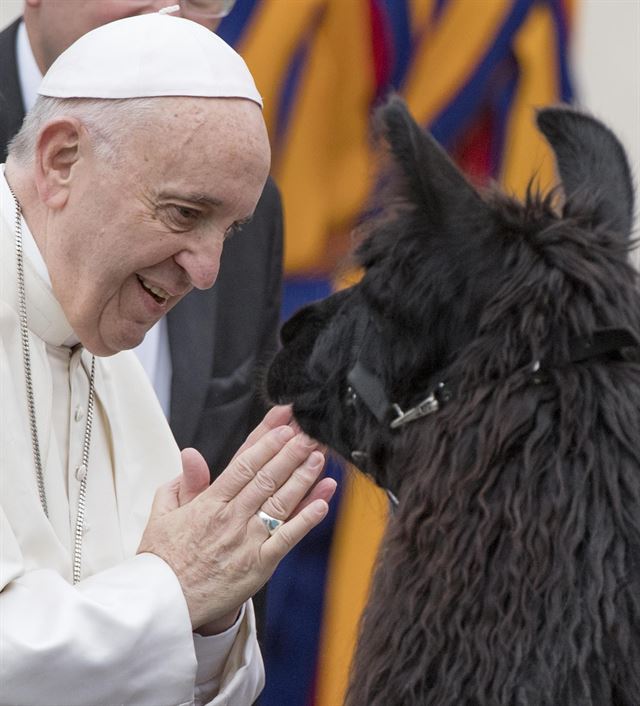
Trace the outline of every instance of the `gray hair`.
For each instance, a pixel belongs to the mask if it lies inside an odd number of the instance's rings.
[[[121,154],[119,147],[134,128],[149,126],[155,117],[157,121],[157,101],[151,98],[117,99],[56,98],[39,96],[33,107],[26,115],[20,130],[9,144],[8,153],[21,165],[28,166],[33,164],[38,136],[42,128],[50,121],[62,117],[73,117],[80,121],[88,133],[97,155],[101,158],[113,163],[117,163]]]

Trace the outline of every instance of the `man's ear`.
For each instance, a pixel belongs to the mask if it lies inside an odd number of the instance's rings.
[[[41,201],[50,208],[55,210],[63,207],[67,201],[75,167],[79,161],[81,149],[82,125],[77,119],[69,117],[62,117],[48,122],[40,132],[37,139],[35,159],[35,177],[36,185]]]

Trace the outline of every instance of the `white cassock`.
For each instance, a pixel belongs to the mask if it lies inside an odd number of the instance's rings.
[[[260,691],[264,679],[251,602],[246,603],[241,619],[223,635],[206,638],[192,633],[186,602],[175,574],[163,560],[151,554],[135,555],[157,487],[181,472],[179,452],[151,387],[135,356],[128,352],[96,359],[94,416],[89,457],[81,582],[72,586],[72,548],[80,483],[75,472],[81,461],[91,356],[85,349],[63,345],[74,335],[49,285],[27,254],[25,270],[32,375],[49,519],[44,514],[38,494],[27,403],[18,314],[14,226],[15,208],[4,177],[0,170],[0,703],[4,706],[167,706],[210,703],[216,706],[249,706]],[[23,224],[25,243],[31,237]]]

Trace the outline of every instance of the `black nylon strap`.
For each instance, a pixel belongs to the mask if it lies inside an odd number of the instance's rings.
[[[385,423],[393,411],[393,405],[390,401],[382,384],[376,375],[369,371],[360,359],[362,355],[369,323],[360,319],[357,325],[354,344],[356,362],[347,375],[347,381],[378,421],[380,423]],[[640,351],[640,342],[629,329],[607,328],[596,330],[589,336],[575,338],[569,342],[569,363],[576,363],[608,354],[617,354],[623,360],[625,349],[633,348]],[[453,381],[439,383],[430,393],[437,400],[440,407],[456,397],[459,391],[457,386]],[[547,366],[543,364],[534,371],[534,379],[538,379],[544,372]]]
[[[385,421],[389,413],[391,406],[385,391],[378,378],[364,367],[359,359],[347,375],[347,381],[356,392],[376,418],[381,423]]]

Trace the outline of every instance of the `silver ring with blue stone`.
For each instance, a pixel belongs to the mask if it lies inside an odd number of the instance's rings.
[[[257,515],[260,519],[269,533],[270,536],[274,534],[284,523],[284,521],[273,517],[261,510],[257,511]]]

